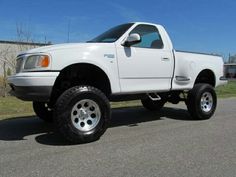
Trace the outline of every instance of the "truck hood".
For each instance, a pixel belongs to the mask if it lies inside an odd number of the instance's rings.
[[[59,50],[76,49],[90,49],[90,50],[94,48],[95,49],[102,47],[114,46],[114,44],[112,43],[66,43],[64,44],[60,44],[52,45],[31,49],[27,51],[20,53],[20,55],[24,54],[39,53],[49,53],[53,51]]]

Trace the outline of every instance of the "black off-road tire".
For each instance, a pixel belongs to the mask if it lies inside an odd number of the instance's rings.
[[[214,89],[211,85],[207,84],[196,84],[193,88],[193,89],[189,91],[186,103],[188,110],[192,118],[196,119],[197,120],[203,120],[208,119],[212,117],[216,109],[217,103],[217,97]]]
[[[107,98],[104,93],[97,89],[91,86],[75,86],[65,91],[58,99],[55,105],[54,112],[54,121],[56,126],[59,131],[64,137],[66,139],[71,142],[76,144],[81,143],[86,143],[94,141],[99,139],[103,135],[107,128],[109,124],[111,115],[110,114],[110,104]],[[87,131],[83,130],[82,123],[81,121],[86,121],[87,119],[81,118],[81,114],[85,115],[91,119],[92,115],[88,116],[89,114],[84,114],[83,110],[81,111],[81,106],[85,106],[87,99],[89,103],[95,104],[97,108],[100,112],[99,115],[101,116],[96,115],[94,116],[100,117],[95,127]],[[90,126],[85,122],[86,126]],[[79,105],[83,103],[85,105]],[[90,107],[87,111],[89,112]],[[73,117],[75,114],[76,118]],[[72,110],[76,109],[76,111]]]
[[[144,108],[148,109],[146,110],[155,111],[159,111],[162,107],[163,109],[163,107],[166,102],[165,100],[161,100],[155,101],[151,100],[148,96],[147,98],[141,99],[141,102]]]
[[[53,113],[52,109],[49,108],[47,104],[48,103],[40,102],[33,102],[33,107],[34,111],[38,117],[46,122],[53,122]]]

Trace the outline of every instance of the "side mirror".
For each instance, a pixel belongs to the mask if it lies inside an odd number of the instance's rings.
[[[124,43],[124,46],[130,47],[131,46],[140,42],[141,42],[141,36],[137,33],[132,33],[134,34],[130,34]]]

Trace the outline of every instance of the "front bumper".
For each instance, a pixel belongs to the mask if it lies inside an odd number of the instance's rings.
[[[8,84],[10,85],[11,89],[10,94],[11,94],[22,100],[29,101],[33,101],[48,102],[50,99],[52,88],[58,75],[59,75],[59,72],[29,72],[25,73],[19,73],[15,75],[8,78]]]
[[[17,97],[18,98],[25,101],[34,101],[45,102],[49,102],[52,89],[52,87],[46,86],[36,86],[32,87],[16,86],[12,84],[9,84],[11,88],[10,94]]]

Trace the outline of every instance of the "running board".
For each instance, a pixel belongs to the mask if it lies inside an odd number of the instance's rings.
[[[147,96],[153,101],[160,101],[161,99],[161,97],[156,93],[147,93]]]

